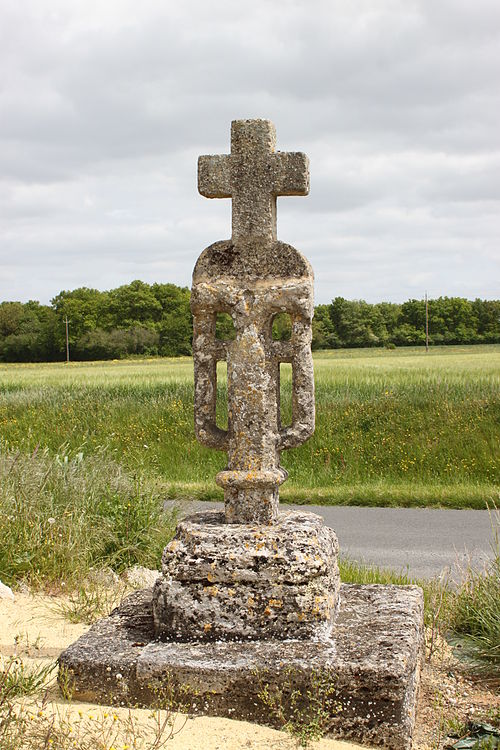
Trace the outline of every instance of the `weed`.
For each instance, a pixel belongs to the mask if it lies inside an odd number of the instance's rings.
[[[73,698],[75,686],[73,673],[68,668],[61,664],[58,664],[58,670],[57,681],[60,692],[63,698],[67,701],[71,701]]]
[[[297,674],[293,668],[287,668],[278,682],[269,683],[269,678],[266,672],[257,673],[260,687],[258,698],[269,711],[273,722],[277,724],[295,740],[298,747],[309,748],[312,741],[319,739],[325,734],[332,716],[342,711],[342,703],[336,698],[335,682],[329,672],[320,670],[311,670],[309,684],[305,690],[297,687]]]
[[[0,579],[9,584],[25,578],[35,585],[40,583],[61,585],[61,581],[73,585],[84,578],[92,568],[111,567],[119,571],[136,564],[152,567],[160,559],[163,548],[173,534],[173,514],[163,512],[163,493],[157,484],[147,479],[131,476],[106,454],[102,453],[84,458],[65,449],[64,455],[52,456],[48,450],[39,450],[30,454],[0,450]]]
[[[108,750],[122,748],[133,750],[162,750],[184,727],[188,717],[180,716],[169,702],[168,696],[159,695],[156,707],[140,716],[131,710],[102,708],[77,711],[70,706],[60,707],[49,704],[45,697],[37,697],[30,702],[15,701],[14,696],[6,684],[12,665],[8,665],[4,673],[0,672],[0,747],[4,750],[68,750]]]
[[[0,689],[4,698],[11,699],[21,697],[30,696],[36,693],[47,684],[48,679],[54,670],[56,665],[53,663],[47,665],[29,666],[18,656],[14,656],[7,659],[4,664],[0,664]]]
[[[398,573],[392,570],[383,568],[373,565],[360,564],[344,556],[339,559],[339,567],[341,580],[345,583],[368,584],[383,584],[406,585],[414,584],[415,580],[410,577],[407,573],[403,572]]]
[[[101,618],[109,614],[113,608],[118,605],[125,591],[125,587],[113,588],[106,588],[97,585],[93,586],[80,586],[67,598],[58,598],[53,607],[54,612],[61,615],[70,622],[75,623],[92,624]]]
[[[175,737],[185,726],[189,718],[193,698],[197,695],[197,691],[185,684],[178,684],[170,672],[166,672],[160,684],[153,686],[153,692],[154,696],[153,707],[150,717],[154,727],[154,741],[151,745],[150,750],[161,750],[167,742]]]

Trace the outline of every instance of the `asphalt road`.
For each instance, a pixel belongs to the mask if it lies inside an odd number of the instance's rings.
[[[453,580],[457,580],[469,562],[476,568],[481,568],[493,553],[493,519],[487,511],[439,509],[371,508],[335,506],[314,508],[337,533],[342,554],[354,560],[406,572],[415,578],[429,578],[449,573]]]
[[[468,510],[385,508],[369,508],[349,506],[284,506],[283,509],[295,508],[317,513],[336,531],[340,544],[341,554],[353,560],[405,572],[413,578],[429,578],[442,575],[450,575],[452,580],[458,580],[469,561],[475,568],[482,568],[487,560],[493,555],[493,519],[487,511]],[[189,503],[182,506],[182,512],[186,513],[209,507],[222,507],[222,503]],[[496,519],[497,530],[499,521],[497,512]]]

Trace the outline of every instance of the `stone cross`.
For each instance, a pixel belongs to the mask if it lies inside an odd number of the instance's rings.
[[[281,195],[307,195],[309,187],[308,159],[303,153],[275,153],[275,129],[271,122],[264,120],[242,120],[231,123],[231,155],[201,156],[198,163],[199,192],[209,198],[232,197],[232,239],[214,243],[201,254],[194,269],[191,304],[193,315],[193,349],[195,373],[195,429],[198,440],[204,445],[227,451],[229,464],[215,479],[224,489],[226,523],[273,523],[278,515],[278,488],[288,475],[279,462],[280,450],[300,445],[314,432],[314,385],[311,348],[311,323],[313,312],[313,274],[309,263],[296,249],[276,239],[276,196]],[[216,424],[217,362],[221,360],[227,360],[228,430],[223,430]],[[280,362],[292,363],[292,423],[286,426],[280,423]],[[273,341],[272,320],[280,313],[288,313],[292,322],[291,342]],[[219,341],[215,335],[217,313],[228,313],[234,321],[235,337],[233,341]]]
[[[276,240],[276,196],[307,195],[309,191],[309,167],[307,157],[302,153],[276,153],[276,132],[273,124],[267,120],[233,121],[231,131],[231,155],[201,156],[198,163],[198,190],[206,198],[232,198],[232,241],[246,241],[251,237],[260,239],[265,242]]]

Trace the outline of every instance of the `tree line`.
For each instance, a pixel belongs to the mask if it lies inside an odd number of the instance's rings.
[[[66,320],[68,320],[69,347],[72,360],[118,359],[130,356],[178,356],[191,354],[192,324],[189,289],[171,284],[148,284],[138,280],[109,291],[100,291],[84,287],[71,291],[62,291],[46,306],[36,301],[0,303],[0,362],[58,361],[66,358]],[[402,304],[383,302],[374,304],[337,297],[330,303],[316,306],[313,324],[313,349],[361,347],[425,345],[425,301],[412,299]],[[441,297],[428,302],[429,340],[430,345],[500,343],[500,300],[469,300],[457,297]],[[273,327],[273,336],[277,339],[289,338],[292,325],[287,315],[276,317]],[[221,315],[217,323],[217,333],[222,338],[233,336],[230,316]]]

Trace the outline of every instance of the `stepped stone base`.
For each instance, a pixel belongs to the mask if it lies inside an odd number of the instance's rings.
[[[295,639],[309,639],[321,630],[327,633],[335,616],[340,580],[337,558],[339,547],[335,532],[324,524],[322,517],[308,512],[288,511],[279,513],[275,524],[227,524],[223,512],[205,511],[185,518],[178,524],[175,537],[165,549],[162,558],[162,576],[156,582],[153,594],[153,612],[156,634],[163,640],[189,641]]]
[[[335,687],[335,700],[342,707],[332,712],[326,730],[328,735],[396,750],[410,750],[414,721],[423,639],[423,598],[421,589],[415,586],[343,585],[340,590],[338,611],[329,636],[297,640],[184,642],[155,640],[151,589],[134,593],[107,617],[97,623],[83,636],[60,655],[59,664],[73,682],[74,698],[118,705],[152,705],[162,682],[167,682],[182,703],[189,696],[189,712],[240,719],[278,726],[258,696],[264,683],[269,683],[271,689],[281,686],[284,692],[299,688],[304,696],[317,676],[330,679]]]

